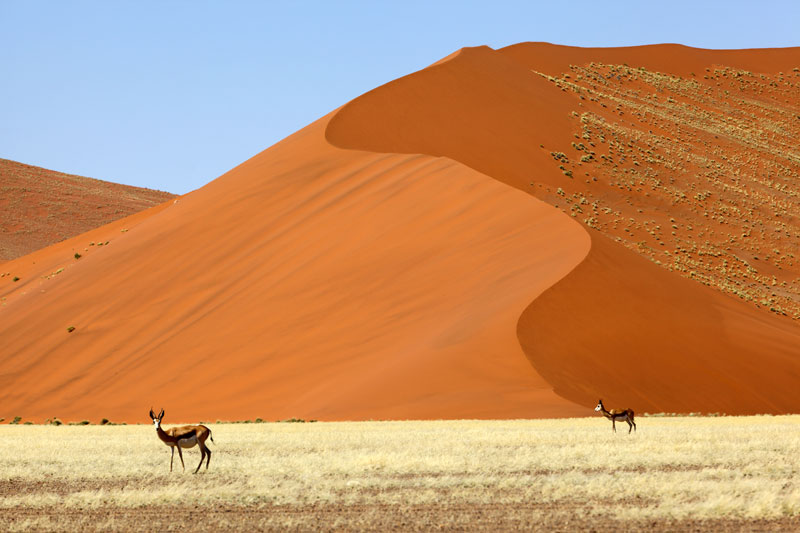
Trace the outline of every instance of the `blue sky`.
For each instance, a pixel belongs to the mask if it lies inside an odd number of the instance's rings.
[[[305,2],[50,1],[0,1],[0,157],[95,178],[180,193],[197,188],[316,119],[370,89],[421,68],[462,47],[486,44],[496,48],[523,41],[542,41],[579,46],[618,46],[672,42],[708,49],[800,46],[800,2],[709,2],[697,1],[627,2],[505,2],[501,1]]]

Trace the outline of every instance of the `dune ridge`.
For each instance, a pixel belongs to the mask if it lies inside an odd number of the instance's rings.
[[[560,45],[543,42],[525,42],[508,46],[498,50],[500,54],[517,62],[527,68],[546,72],[553,75],[568,71],[571,64],[584,64],[594,62],[600,62],[614,64],[627,64],[632,67],[644,67],[648,69],[683,76],[702,73],[705,68],[719,65],[765,73],[787,72],[798,66],[799,47],[748,49],[702,49],[674,43],[670,43],[623,47],[579,47]]]

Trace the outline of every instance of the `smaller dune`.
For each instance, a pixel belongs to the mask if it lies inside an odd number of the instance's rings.
[[[124,185],[63,173],[0,158],[0,254],[0,262],[16,258],[164,202],[176,196],[166,192]]]

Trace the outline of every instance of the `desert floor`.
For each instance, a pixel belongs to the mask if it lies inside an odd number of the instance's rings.
[[[724,417],[638,417],[638,430],[630,435],[624,422],[614,434],[610,422],[600,417],[556,420],[269,423],[209,423],[215,440],[210,468],[193,475],[200,454],[197,448],[185,451],[186,472],[175,457],[175,472],[169,473],[170,450],[159,441],[152,426],[68,426],[0,425],[0,531],[63,530],[141,531],[191,529],[195,531],[226,530],[475,530],[690,531],[787,531],[800,529],[800,416]]]

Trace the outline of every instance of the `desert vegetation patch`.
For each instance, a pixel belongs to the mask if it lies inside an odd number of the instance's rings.
[[[552,159],[565,176],[561,187],[544,190],[535,187],[533,192],[584,223],[669,270],[777,314],[800,319],[800,218],[796,212],[800,193],[800,154],[796,140],[800,130],[800,109],[797,98],[800,69],[772,74],[757,73],[723,66],[713,66],[684,77],[624,65],[595,63],[571,66],[569,71],[554,77],[539,72],[561,90],[573,93],[579,101],[570,118],[575,131],[571,146],[550,147]]]

